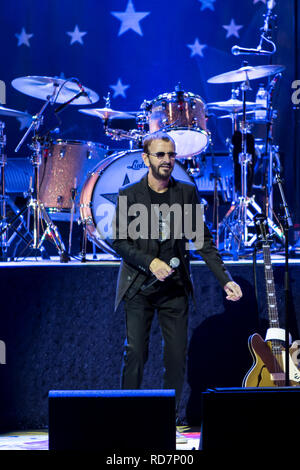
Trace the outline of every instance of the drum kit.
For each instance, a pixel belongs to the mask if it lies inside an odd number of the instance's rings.
[[[214,194],[214,213],[217,219],[215,236],[218,247],[234,257],[242,255],[250,248],[253,242],[251,227],[255,230],[253,219],[255,213],[265,211],[269,217],[270,225],[280,240],[284,235],[272,221],[272,190],[274,166],[280,165],[278,147],[273,144],[272,127],[276,113],[272,105],[272,90],[269,86],[267,109],[257,103],[247,101],[247,93],[250,89],[250,81],[266,77],[277,76],[284,70],[284,66],[270,65],[251,67],[244,63],[242,67],[210,78],[207,83],[224,85],[241,83],[238,88],[232,90],[230,100],[207,103],[198,95],[185,91],[179,83],[173,92],[163,93],[150,101],[144,100],[139,111],[125,112],[111,109],[109,93],[102,108],[79,108],[78,112],[100,119],[103,123],[105,135],[114,140],[128,140],[129,150],[112,152],[105,146],[99,143],[76,140],[68,141],[40,135],[39,130],[46,108],[50,105],[58,105],[54,112],[58,114],[68,105],[91,105],[99,100],[97,93],[85,87],[75,78],[67,79],[32,76],[18,78],[12,81],[12,86],[21,93],[43,100],[42,107],[35,116],[0,106],[0,115],[31,118],[31,123],[15,150],[17,152],[31,133],[31,151],[30,164],[32,169],[26,206],[19,210],[7,194],[6,179],[9,162],[5,154],[6,140],[2,121],[0,127],[1,204],[0,239],[3,260],[11,241],[7,234],[12,230],[14,237],[19,236],[32,251],[43,256],[45,239],[53,242],[62,262],[67,262],[72,254],[72,232],[74,220],[83,226],[81,261],[86,261],[87,239],[105,252],[116,256],[111,244],[112,230],[112,220],[119,188],[126,184],[138,181],[147,171],[142,158],[142,140],[147,135],[162,129],[175,140],[177,155],[173,176],[184,181],[193,182],[201,193],[208,191]],[[211,132],[207,128],[209,112],[220,112],[220,119],[229,118],[232,123],[232,133],[228,156],[219,157],[213,154],[209,157],[206,153],[208,147],[213,148]],[[266,162],[262,177],[266,190],[266,207],[261,208],[254,199],[252,192],[254,167],[261,154]],[[258,153],[250,131],[255,119],[253,115],[259,110],[265,110],[264,118],[259,121],[267,127],[267,141],[260,141]],[[67,249],[54,220],[70,221],[69,245]],[[136,127],[129,130],[111,128],[111,122],[115,119],[135,119]],[[225,200],[232,204],[220,223],[218,217],[218,198],[219,190]],[[9,221],[7,215],[7,203],[15,214]],[[223,237],[222,248],[219,240]],[[241,92],[241,100],[237,99]],[[27,212],[27,224],[25,218]]]

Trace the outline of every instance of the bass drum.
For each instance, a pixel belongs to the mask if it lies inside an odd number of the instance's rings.
[[[80,214],[82,222],[86,225],[87,235],[90,241],[91,241],[108,253],[116,255],[112,247],[112,222],[116,206],[119,188],[128,184],[138,182],[145,175],[148,170],[142,158],[142,150],[134,150],[113,154],[102,161],[94,170],[85,183],[82,190],[80,200]],[[185,182],[194,183],[193,179],[190,177],[180,162],[176,161],[174,167],[172,174],[174,178]]]

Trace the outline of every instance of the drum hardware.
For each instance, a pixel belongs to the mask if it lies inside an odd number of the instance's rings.
[[[232,122],[232,134],[238,130],[238,117],[243,115],[243,101],[237,99],[240,90],[237,88],[232,88],[231,93],[231,97],[228,101],[223,101],[207,103],[207,109],[209,110],[224,111],[230,114],[218,116],[218,119],[230,118]],[[246,104],[247,109],[246,114],[252,114],[255,110],[263,108],[257,106],[256,102],[251,102],[247,101]]]
[[[77,178],[74,178],[74,186],[75,187],[71,188],[71,208],[69,236],[68,253],[70,257],[71,254],[72,244],[72,240],[73,228],[74,218],[76,207],[77,184]]]
[[[42,255],[43,250],[41,249],[47,235],[54,243],[59,253],[61,262],[68,262],[68,257],[65,248],[57,228],[52,222],[39,198],[39,168],[41,164],[41,158],[42,154],[41,147],[41,139],[37,132],[43,119],[43,114],[48,105],[53,101],[57,93],[57,84],[53,82],[52,94],[48,96],[40,111],[34,116],[31,124],[25,133],[15,150],[17,152],[31,131],[33,131],[32,143],[31,143],[30,147],[32,151],[31,161],[34,171],[34,181],[32,190],[28,201],[26,205],[13,220],[15,221],[19,218],[27,211],[32,211],[33,219],[33,226],[32,243],[30,247],[34,252],[38,252]],[[42,237],[40,237],[41,227],[43,231]],[[44,230],[43,226],[43,221],[47,227]]]
[[[220,205],[218,191],[218,183],[222,186],[221,179],[216,173],[214,176],[214,186],[213,207],[213,212],[212,233],[215,234],[215,239],[216,247],[219,248],[219,207]]]
[[[81,258],[81,262],[84,263],[86,262],[87,249],[88,235],[88,228],[89,226],[93,226],[93,220],[91,216],[90,216],[83,218],[81,221],[83,229],[82,243]],[[84,208],[84,204],[79,207]],[[94,246],[94,241],[92,241],[92,242]]]
[[[104,130],[105,135],[106,135],[114,140],[121,140],[125,139],[134,142],[141,142],[141,132],[135,130],[127,131],[120,129],[112,129],[108,127],[110,119],[134,119],[134,113],[130,113],[114,110],[110,106],[110,93],[108,93],[107,97],[104,97],[105,101],[105,107],[101,108],[79,109],[79,112],[100,118],[103,122]]]
[[[203,154],[197,157],[197,164],[198,176],[193,177],[195,185],[200,193],[213,195],[215,188],[214,176],[215,177],[219,178],[219,185],[220,193],[224,202],[234,199],[233,161],[232,154],[227,155],[223,154],[215,154]],[[184,158],[181,162],[188,174],[191,174],[187,166],[188,160]]]
[[[16,236],[17,236],[27,244],[28,242],[26,236],[30,235],[26,225],[26,222],[22,215],[19,216],[19,209],[13,201],[7,194],[6,175],[6,167],[8,163],[7,157],[5,153],[6,140],[6,136],[4,133],[5,124],[0,121],[0,157],[1,179],[0,211],[0,235],[1,239],[0,243],[1,249],[1,257],[2,261],[8,261],[8,250]],[[7,205],[11,208],[15,215],[14,220],[8,220],[7,213]],[[14,223],[17,218],[19,219],[18,225],[14,227]],[[12,228],[12,233],[8,235],[9,229]],[[12,113],[7,115],[12,116]],[[20,231],[23,230],[24,234]]]
[[[198,155],[193,157],[181,159],[181,158],[178,159],[184,167],[187,172],[190,176],[194,178],[198,178],[201,177],[201,173],[202,171]]]
[[[138,130],[134,129],[127,131],[120,129],[115,129],[107,128],[104,133],[112,139],[117,141],[124,140],[128,140],[135,143],[140,147],[141,147],[142,143],[142,139],[144,138],[145,134]]]
[[[239,253],[245,252],[247,248],[251,246],[256,238],[256,234],[252,236],[249,229],[253,227],[253,215],[251,211],[251,206],[255,207],[256,210],[260,209],[254,198],[249,196],[248,191],[248,173],[249,165],[253,163],[251,154],[247,150],[247,143],[249,131],[249,123],[246,118],[247,114],[247,109],[246,93],[251,89],[250,84],[250,79],[260,78],[264,76],[268,76],[273,73],[278,73],[283,70],[282,66],[269,66],[249,67],[245,61],[240,69],[213,77],[207,81],[210,83],[224,83],[241,81],[240,89],[242,93],[242,119],[240,126],[241,138],[241,151],[238,157],[238,162],[241,169],[240,186],[240,195],[236,198],[233,205],[224,218],[224,223],[220,223],[220,232],[226,227],[230,233],[225,234],[224,239],[224,246],[228,251],[229,245],[233,255],[237,260]],[[236,100],[236,96],[231,96],[233,101],[231,110],[233,124],[232,128],[236,130],[236,111],[241,112],[239,108],[239,104]],[[211,109],[219,107],[228,111],[225,103],[211,103]],[[271,221],[271,226],[278,236],[282,239],[282,232]],[[258,108],[254,102],[249,104],[251,112]]]

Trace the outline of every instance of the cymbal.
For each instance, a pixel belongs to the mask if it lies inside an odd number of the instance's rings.
[[[98,117],[104,120],[116,118],[117,119],[132,119],[135,117],[131,114],[120,111],[114,110],[113,109],[104,107],[105,108],[94,108],[80,109],[77,111],[93,116]]]
[[[208,83],[219,84],[225,83],[242,82],[248,80],[256,79],[265,77],[281,72],[286,68],[284,66],[276,65],[265,65],[263,66],[245,66],[238,69],[214,76],[207,80]]]
[[[24,77],[20,77],[15,79],[11,82],[13,87],[17,90],[27,95],[46,101],[54,92],[54,101],[57,103],[65,103],[80,91],[78,84],[74,81],[68,81],[64,79],[56,77],[34,76],[26,76]],[[83,87],[90,99],[86,96],[82,95],[71,103],[73,105],[82,105],[94,103],[99,100],[99,96],[89,88]]]
[[[232,119],[238,116],[242,116],[244,114],[241,112],[237,112],[239,113],[234,113],[222,115],[218,116],[217,119],[224,119],[228,118]],[[250,110],[252,111],[248,111],[247,110],[246,115],[254,114],[255,112],[255,110]]]
[[[0,106],[0,115],[14,117],[18,118],[19,117],[23,117],[32,118],[32,117],[29,113],[16,110],[7,108],[3,106]]]
[[[206,105],[208,109],[213,109],[222,111],[226,111],[232,113],[236,113],[242,110],[243,108],[243,102],[237,99],[230,99],[226,101],[215,102],[209,103]],[[250,110],[253,109],[262,109],[261,107],[254,102],[246,102],[246,109]]]

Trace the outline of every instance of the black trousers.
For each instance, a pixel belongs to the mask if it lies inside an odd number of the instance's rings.
[[[178,406],[183,386],[186,364],[187,343],[188,311],[189,299],[183,287],[167,281],[162,282],[158,281],[159,287],[151,287],[143,292],[139,291],[133,298],[129,299],[125,296],[124,306],[126,315],[126,336],[121,378],[121,388],[126,389],[140,389],[143,377],[144,366],[148,358],[150,329],[155,312],[157,312],[163,340],[163,360],[164,364],[163,383],[163,389],[175,389],[177,406]]]

